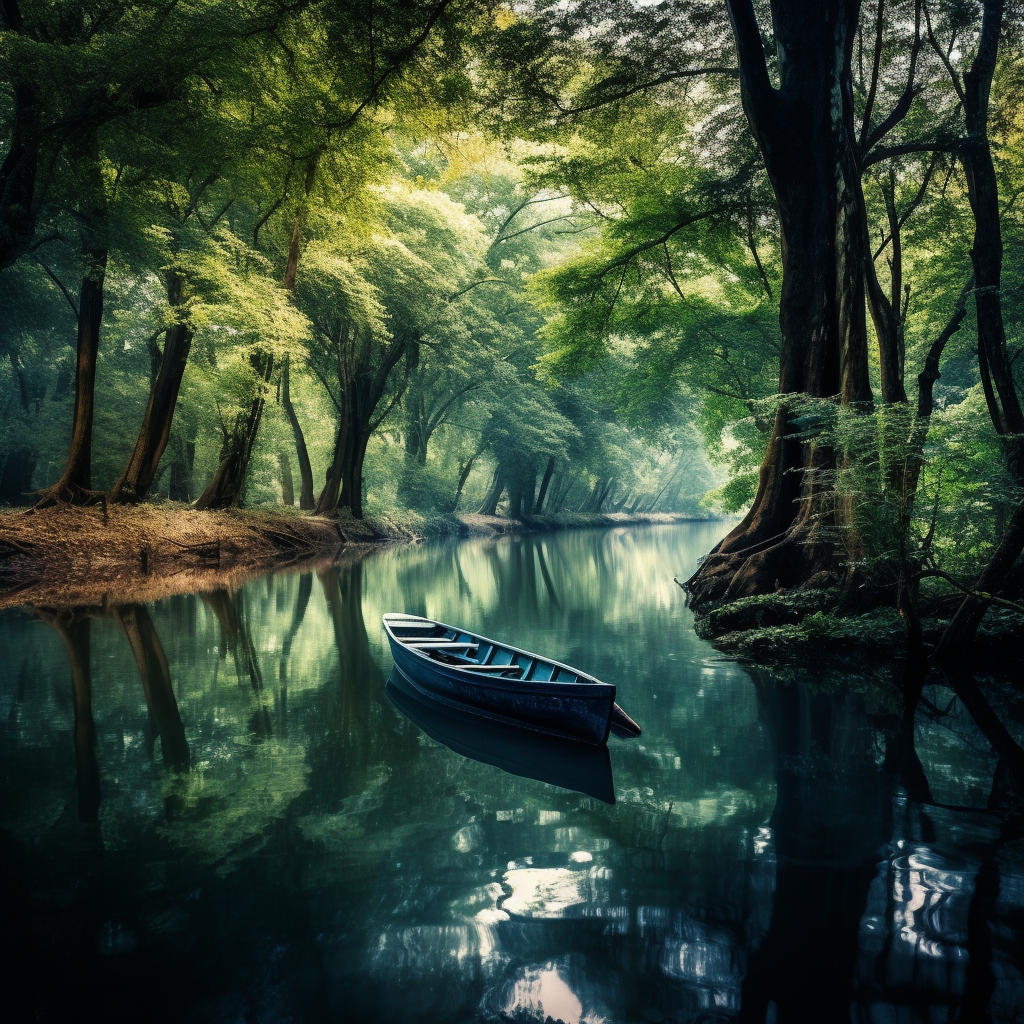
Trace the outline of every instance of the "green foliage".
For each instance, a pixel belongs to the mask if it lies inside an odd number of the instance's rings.
[[[408,507],[428,516],[478,508],[497,473],[507,500],[530,506],[550,466],[548,500],[574,512],[601,498],[603,510],[740,512],[752,499],[778,399],[780,259],[776,205],[741,109],[729,17],[720,3],[517,5],[462,0],[435,8],[396,2],[288,5],[201,0],[197,3],[23,0],[0,40],[0,156],[16,164],[15,128],[39,140],[29,233],[0,271],[6,317],[0,327],[0,496],[9,501],[60,476],[73,404],[75,324],[79,287],[98,248],[108,253],[93,446],[94,487],[116,480],[134,441],[170,325],[186,324],[194,336],[157,494],[183,479],[194,498],[214,470],[231,427],[261,395],[268,399],[247,483],[247,501],[279,502],[285,465],[299,488],[294,431],[279,401],[282,362],[317,484],[324,480],[357,378],[386,375],[373,415],[364,481],[371,508]],[[835,477],[820,482],[854,511],[848,536],[838,538],[866,572],[890,581],[930,561],[965,579],[985,560],[1014,501],[979,387],[973,302],[962,326],[947,345],[916,493],[901,488],[917,427],[907,410],[802,409],[796,429],[840,454]],[[961,128],[962,112],[941,62],[927,45],[919,53],[912,103],[885,143],[902,150],[865,168],[863,183],[879,285],[900,292],[908,384],[951,315],[968,274],[974,224],[950,140]],[[990,123],[1003,209],[1003,310],[1012,357],[1024,344],[1024,242],[1021,65],[1007,50],[998,65]],[[894,0],[871,93],[871,59],[855,62],[854,121],[875,123],[904,94],[916,5]],[[937,5],[935,31],[975,45],[978,19],[970,5]],[[901,223],[900,273],[893,262],[892,215]],[[770,25],[764,24],[770,76],[778,76]],[[270,356],[278,367],[268,385],[255,371]],[[914,142],[938,139],[938,152],[916,152]],[[294,296],[283,284],[298,257]]]

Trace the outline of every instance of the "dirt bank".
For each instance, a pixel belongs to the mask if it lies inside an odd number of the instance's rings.
[[[683,517],[662,515],[630,516],[621,514],[541,517],[523,522],[488,516],[468,515],[425,519],[413,513],[392,517],[330,519],[282,509],[200,512],[172,503],[125,506],[50,509],[31,513],[19,510],[0,513],[0,608],[29,604],[40,606],[103,605],[128,601],[143,603],[173,594],[236,587],[253,576],[281,568],[316,569],[337,560],[344,548],[357,550],[364,545],[413,541],[435,535],[485,536],[569,528],[680,522]]]
[[[176,505],[144,505],[136,507],[110,507],[105,514],[101,507],[51,509],[30,514],[15,512],[0,515],[0,608],[27,603],[53,605],[97,605],[129,599],[144,602],[173,593],[230,586],[275,566],[333,557],[350,540],[337,523],[317,517],[246,512],[198,512]]]

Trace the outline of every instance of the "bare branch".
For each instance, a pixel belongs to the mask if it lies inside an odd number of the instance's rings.
[[[948,54],[939,45],[933,31],[927,4],[924,4],[924,13],[926,22],[928,39],[930,44],[940,59],[961,102],[965,99],[963,87],[955,70],[952,66]]]
[[[45,263],[33,252],[29,252],[30,257],[40,266],[61,292],[71,308],[77,321],[79,317],[79,309],[71,294],[52,269]]]

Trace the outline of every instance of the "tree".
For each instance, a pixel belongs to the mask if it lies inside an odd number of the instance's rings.
[[[306,276],[299,286],[299,298],[312,323],[314,339],[310,355],[310,365],[330,396],[339,417],[333,455],[316,510],[328,515],[342,507],[361,517],[363,464],[369,438],[400,399],[423,346],[440,344],[459,312],[449,300],[473,265],[474,250],[479,250],[479,226],[445,196],[395,185],[381,193],[380,233],[358,246],[350,235],[341,234],[310,245],[306,255]]]

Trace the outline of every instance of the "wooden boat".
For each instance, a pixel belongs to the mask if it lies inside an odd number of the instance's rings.
[[[615,687],[567,665],[428,618],[400,613],[387,613],[382,618],[395,662],[412,684],[436,700],[497,721],[525,726],[539,732],[600,745],[606,742],[612,723],[625,735],[640,735],[640,727],[615,704]]]
[[[449,707],[426,695],[396,665],[385,685],[385,693],[393,705],[407,718],[433,739],[459,754],[481,763],[494,766],[508,773],[587,795],[610,804],[615,802],[611,765],[607,747],[541,734],[531,729],[486,719],[470,710]]]

